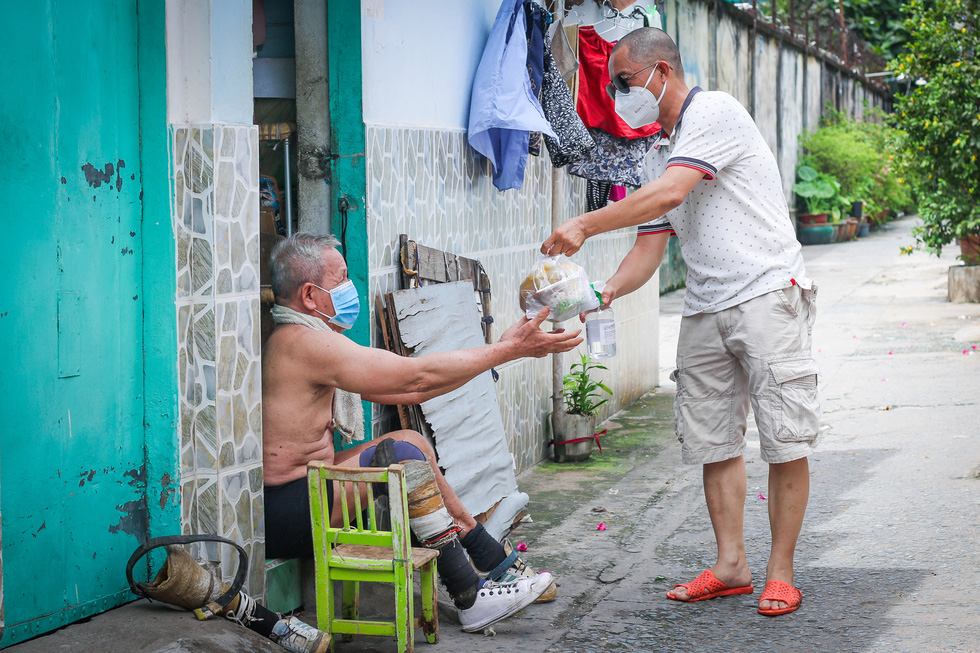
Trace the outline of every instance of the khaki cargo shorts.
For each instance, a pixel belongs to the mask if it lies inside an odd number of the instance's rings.
[[[677,354],[677,369],[670,375],[678,387],[674,406],[676,434],[682,445],[683,463],[704,464],[724,461],[742,455],[750,401],[760,435],[762,459],[768,463],[784,463],[810,455],[818,437],[820,415],[817,388],[818,367],[811,354],[811,332],[815,317],[816,284],[809,291],[794,284],[716,313],[704,313],[682,318]]]

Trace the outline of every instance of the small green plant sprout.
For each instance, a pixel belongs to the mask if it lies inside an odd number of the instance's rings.
[[[613,392],[607,385],[591,378],[591,373],[595,370],[607,370],[605,366],[595,363],[585,355],[581,355],[580,362],[572,364],[570,373],[565,375],[563,381],[563,394],[565,402],[565,412],[570,414],[587,415],[594,415],[599,407],[607,402],[609,398],[598,399],[602,396],[600,390],[611,396]]]
[[[831,212],[836,204],[835,199],[840,190],[839,184],[833,177],[819,172],[811,166],[801,165],[797,170],[797,174],[800,181],[793,185],[793,190],[797,196],[803,199],[807,213],[814,214]]]

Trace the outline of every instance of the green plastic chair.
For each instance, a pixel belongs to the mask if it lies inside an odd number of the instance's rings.
[[[403,466],[397,464],[384,468],[356,468],[332,466],[319,462],[309,462],[308,469],[314,554],[318,628],[333,635],[341,633],[348,642],[356,635],[395,636],[399,652],[414,652],[414,628],[421,627],[427,641],[433,644],[438,641],[436,550],[411,547],[408,523],[408,508]],[[394,618],[390,621],[371,621],[358,619],[360,582],[394,583]],[[391,531],[379,530],[370,484],[387,484],[391,527]],[[341,502],[343,525],[337,528],[331,527],[327,503],[326,484],[338,481],[342,490],[333,500]],[[419,570],[421,578],[422,617],[417,622],[414,616],[413,582],[415,570]],[[343,581],[342,618],[335,616],[334,581]]]

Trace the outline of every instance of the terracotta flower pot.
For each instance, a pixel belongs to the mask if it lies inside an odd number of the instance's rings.
[[[804,213],[798,215],[799,222],[806,225],[815,224],[825,224],[828,220],[828,213],[818,213],[814,214]]]
[[[958,243],[960,247],[961,257],[966,265],[980,265],[980,235],[975,234],[962,238],[958,238]]]

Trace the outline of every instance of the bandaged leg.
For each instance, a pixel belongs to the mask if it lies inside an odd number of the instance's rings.
[[[445,506],[432,469],[427,462],[411,460],[404,463],[407,490],[410,528],[424,547],[440,550],[440,555],[437,559],[438,573],[458,608],[465,610],[474,605],[479,579],[469,562],[464,549],[458,539],[459,530]]]
[[[444,504],[433,470],[427,462],[411,460],[404,463],[408,502],[410,528],[425,548],[441,548],[444,543],[457,540],[459,530]]]

